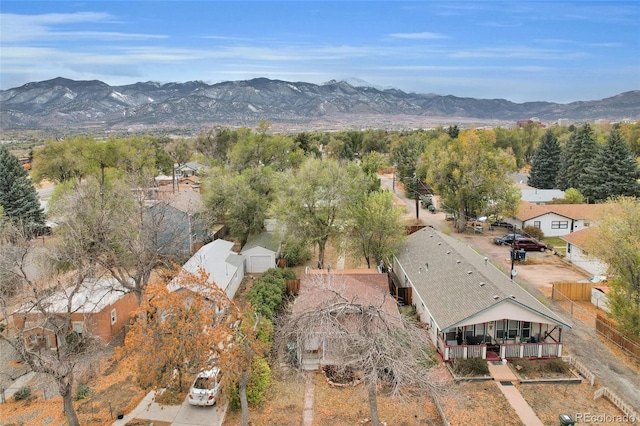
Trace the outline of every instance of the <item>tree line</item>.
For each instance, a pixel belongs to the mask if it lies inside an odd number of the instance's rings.
[[[634,157],[640,155],[640,125],[622,125],[611,129],[590,127],[539,129],[536,124],[512,129],[441,128],[406,132],[371,130],[330,133],[304,132],[295,135],[271,134],[268,122],[261,122],[255,131],[245,128],[237,129],[213,128],[191,139],[139,137],[98,141],[86,136],[46,142],[34,151],[31,177],[6,147],[0,147],[0,200],[2,227],[3,260],[0,276],[3,299],[25,294],[33,303],[44,299],[40,284],[25,265],[34,260],[34,247],[30,240],[44,225],[45,216],[33,185],[46,179],[57,184],[47,213],[58,221],[54,243],[44,256],[59,289],[77,288],[85,278],[101,273],[116,278],[123,287],[135,293],[142,310],[138,312],[139,324],[160,324],[152,313],[190,305],[192,312],[213,308],[175,300],[165,292],[167,278],[157,288],[152,274],[185,260],[169,250],[171,239],[160,237],[167,218],[165,214],[148,215],[149,189],[158,173],[173,175],[175,166],[194,160],[206,166],[207,172],[201,178],[205,207],[202,218],[210,224],[225,222],[232,237],[242,244],[263,229],[265,218],[275,218],[282,232],[285,257],[293,263],[308,259],[312,248],[317,252],[317,266],[326,269],[325,252],[328,241],[341,245],[372,267],[388,262],[405,236],[401,211],[394,207],[392,193],[381,190],[376,171],[392,168],[410,196],[414,197],[419,179],[429,184],[440,197],[442,208],[458,215],[458,229],[464,229],[466,218],[482,215],[509,216],[515,214],[519,199],[517,188],[505,175],[531,163],[531,184],[574,188],[594,202],[618,195],[637,195],[638,164]],[[253,355],[261,353],[255,333],[267,321],[265,312],[258,313],[244,306],[231,309],[242,333],[229,335],[226,325],[218,330],[216,339],[241,340],[247,360],[234,380],[246,385]],[[69,398],[76,358],[74,345],[44,365],[22,345],[21,350],[36,371],[55,371],[70,424],[77,424]],[[187,366],[181,364],[185,354],[177,354],[156,371],[140,375],[155,384],[175,379],[165,374],[182,367],[190,371],[203,366],[206,360],[193,358]],[[63,341],[72,331],[70,311],[57,328]],[[191,321],[188,312],[178,315],[181,321]],[[173,304],[152,307],[151,300]],[[640,318],[637,302],[631,317]],[[257,295],[253,295],[253,307],[261,306]],[[274,294],[271,289],[261,294],[268,299]],[[200,277],[191,277],[191,282],[207,281]],[[621,285],[621,295],[630,289]],[[181,322],[174,322],[174,334]]]

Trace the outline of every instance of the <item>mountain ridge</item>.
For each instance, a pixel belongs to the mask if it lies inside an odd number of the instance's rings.
[[[562,118],[575,121],[602,119],[609,120],[638,119],[640,115],[640,90],[630,91],[596,101],[579,101],[563,104],[542,101],[517,103],[502,99],[480,99],[447,95],[409,93],[393,88],[378,88],[361,80],[343,81],[332,80],[320,85],[309,83],[258,78],[209,84],[199,81],[161,83],[149,81],[119,86],[111,86],[99,80],[74,80],[58,77],[53,79],[39,82],[31,82],[19,87],[0,91],[0,124],[3,129],[38,129],[63,127],[76,128],[101,126],[107,128],[193,126],[215,124],[242,125],[252,124],[262,119],[283,123],[302,125],[320,121],[343,120],[356,123],[385,117],[394,122],[417,122],[436,117],[443,121],[470,120],[488,121],[495,120],[512,121],[537,117],[543,121],[555,121]]]

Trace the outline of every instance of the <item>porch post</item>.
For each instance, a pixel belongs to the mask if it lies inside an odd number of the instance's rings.
[[[465,346],[463,346],[463,359],[467,359],[468,355],[468,348],[465,344]]]
[[[485,343],[482,347],[482,359],[486,359],[487,348]]]
[[[523,358],[524,354],[524,345],[523,343],[519,343],[520,347],[519,345],[519,358]]]
[[[542,344],[540,343],[538,343],[538,358],[541,358],[542,356]]]

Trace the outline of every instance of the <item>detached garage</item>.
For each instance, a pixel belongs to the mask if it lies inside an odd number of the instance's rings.
[[[263,273],[268,269],[276,266],[276,260],[279,256],[280,252],[280,241],[274,233],[264,232],[250,238],[242,249],[241,254],[245,260],[246,272],[251,273]]]

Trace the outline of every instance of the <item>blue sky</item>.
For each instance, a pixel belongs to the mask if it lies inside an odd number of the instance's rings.
[[[392,87],[411,92],[481,98],[504,98],[515,102],[536,101],[567,102],[600,99],[640,88],[640,1],[527,2],[467,1],[335,1],[246,2],[242,1],[4,1],[0,2],[0,89],[7,89],[31,82],[63,77],[79,80],[100,80],[115,86],[143,81],[180,82],[199,80],[210,83],[259,77],[321,84],[332,79],[358,78],[380,87]]]

